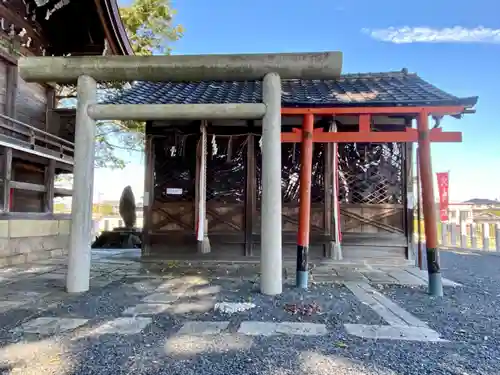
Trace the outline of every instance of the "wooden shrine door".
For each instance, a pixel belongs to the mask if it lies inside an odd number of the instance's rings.
[[[227,250],[231,252],[235,251],[238,255],[242,255],[245,238],[245,199],[247,151],[248,135],[209,135],[207,149],[207,191],[206,195],[207,204],[208,235],[212,244],[227,244]]]
[[[341,206],[341,221],[342,233],[355,233],[405,235],[405,215],[406,177],[404,165],[405,155],[405,143],[346,143],[339,145],[339,191]]]

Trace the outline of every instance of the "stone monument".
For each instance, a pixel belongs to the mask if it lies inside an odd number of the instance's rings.
[[[140,248],[142,243],[141,238],[141,230],[135,227],[137,218],[136,213],[136,209],[135,198],[131,186],[126,186],[122,192],[119,203],[119,213],[125,226],[115,228],[111,231],[104,231],[96,239],[91,248],[106,248],[110,249],[123,248]]]

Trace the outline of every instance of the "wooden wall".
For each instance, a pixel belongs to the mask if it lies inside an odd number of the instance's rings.
[[[0,59],[0,113],[6,113],[6,106],[5,106],[7,94],[7,64],[5,60]]]
[[[13,194],[11,212],[44,212],[44,193],[40,192],[26,190],[14,189]],[[12,179],[15,181],[24,182],[43,185],[45,176],[45,168],[43,165],[39,164],[30,163],[20,159],[13,159],[12,170]]]
[[[18,76],[17,67],[12,61],[0,57],[0,113],[42,130],[47,130],[48,90],[47,86],[34,83],[28,83]],[[25,155],[21,152],[15,152],[12,162],[11,180],[16,181],[37,184],[44,184],[46,166],[48,161],[40,158],[39,162],[32,156]],[[14,189],[12,193],[12,204],[10,210],[14,212],[44,212],[44,193],[33,191]],[[0,127],[0,133],[13,137],[21,138],[23,137]],[[19,130],[23,127],[1,118],[2,124],[13,126]]]
[[[15,101],[16,113],[16,119],[30,125],[42,130],[46,129],[47,94],[47,87],[37,83],[27,83],[19,76],[18,81],[17,93]]]

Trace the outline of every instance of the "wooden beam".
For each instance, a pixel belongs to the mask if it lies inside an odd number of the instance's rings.
[[[371,131],[371,115],[369,114],[361,114],[359,117],[359,132],[362,133],[370,133]]]
[[[334,143],[328,143],[325,147],[325,151],[324,156],[325,160],[324,181],[325,186],[324,187],[325,198],[324,201],[324,232],[326,236],[330,237],[331,241],[334,241],[334,233],[332,229],[333,225],[333,220],[334,215],[333,210],[333,197],[334,193],[333,186],[334,171],[333,169],[334,147]],[[324,256],[328,258],[332,256],[330,249],[331,249],[330,244],[324,244]]]
[[[47,40],[41,36],[35,29],[33,25],[31,20],[18,14],[12,5],[5,2],[0,2],[0,17],[5,19],[6,26],[12,23],[16,26],[16,30],[19,28],[24,28],[29,33],[26,35],[32,38],[32,43],[41,46],[46,46],[49,44]]]
[[[198,219],[199,205],[200,183],[200,157],[201,137],[196,144],[196,148],[195,153],[196,151],[195,166],[195,187],[194,214],[193,221],[194,219],[193,225],[195,229],[195,235],[197,235],[198,227],[198,223],[199,217]]]
[[[49,166],[45,167],[44,176],[44,183],[46,190],[44,196],[44,211],[51,213],[53,212],[53,203],[55,191],[55,185],[54,187],[55,179],[55,164],[56,164],[55,160],[49,160]]]
[[[423,106],[413,107],[407,106],[409,107],[345,107],[323,108],[282,108],[281,113],[284,115],[302,115],[306,114],[329,115],[341,115],[380,114],[392,115],[399,114],[411,114],[416,115],[421,112],[424,111],[432,115],[455,115],[463,113],[466,109],[465,106]]]
[[[71,196],[73,195],[73,191],[72,189],[58,188],[54,188],[54,196]]]
[[[251,256],[253,252],[253,235],[254,219],[256,215],[256,171],[255,148],[255,137],[253,134],[249,134],[247,140],[246,182],[245,216],[245,256]],[[253,133],[254,121],[249,121],[249,133]]]
[[[2,220],[13,219],[18,219],[39,220],[69,220],[72,216],[69,214],[54,214],[42,212],[1,212],[0,217]]]
[[[56,151],[45,148],[36,145],[34,150],[30,148],[30,143],[0,134],[0,147],[3,146],[3,147],[12,148],[16,150],[43,158],[48,159],[52,159],[65,164],[72,167],[74,163],[73,158],[66,155],[62,158],[57,155],[59,155]]]
[[[414,204],[416,202],[413,189],[414,182],[413,169],[413,155],[414,143],[407,143],[405,149],[403,162],[404,161],[405,172],[403,175],[404,180],[403,191],[403,195],[404,199],[403,204],[405,208],[405,214],[406,219],[405,224],[405,231],[407,236],[408,244],[406,252],[407,259],[412,260],[412,256],[414,256],[413,247],[414,217]],[[406,127],[411,128],[412,124],[412,119],[405,119]]]
[[[153,142],[154,136],[150,134],[152,123],[147,121],[146,126],[145,149],[145,175],[144,186],[143,209],[143,218],[142,241],[142,255],[149,255],[151,251],[151,244],[150,235],[152,228],[152,221],[151,208],[154,203],[154,151]]]
[[[11,64],[16,65],[17,65],[18,56],[14,56],[5,50],[0,48],[0,61],[3,60],[2,62]]]
[[[314,130],[313,137],[313,142],[320,143],[354,143],[358,142],[377,143],[400,142],[418,142],[418,130],[406,127],[405,131],[395,132],[325,132],[319,128]],[[430,131],[430,142],[462,142],[462,132],[444,132],[439,128],[435,128]],[[281,134],[281,140],[285,143],[297,143],[301,142],[302,136],[302,130],[298,128],[293,128],[291,132],[286,132]]]
[[[6,86],[5,109],[5,115],[6,115],[12,118],[16,118],[16,100],[18,89],[18,72],[17,65],[7,65],[6,78]]]
[[[43,185],[24,182],[16,181],[10,181],[10,188],[14,189],[32,191],[45,193],[47,188]]]
[[[3,212],[9,212],[11,207],[10,206],[10,193],[11,187],[12,165],[12,148],[4,148],[3,163]]]
[[[47,86],[46,90],[47,98],[47,103],[45,117],[45,131],[49,133],[51,133],[51,128],[53,113],[53,111],[56,106],[56,91],[53,87]],[[56,136],[59,134],[55,134]]]

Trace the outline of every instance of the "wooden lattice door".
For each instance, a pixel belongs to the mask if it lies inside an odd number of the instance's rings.
[[[248,135],[209,135],[207,149],[207,210],[208,234],[212,242],[230,242],[243,243],[245,239],[245,200],[247,145]]]
[[[281,176],[282,196],[283,201],[282,210],[282,221],[283,241],[290,243],[296,243],[298,228],[299,211],[300,167],[300,144],[286,143],[282,143],[282,172]],[[313,157],[311,192],[311,239],[313,242],[318,235],[323,236],[325,232],[325,206],[324,202],[325,196],[325,144],[314,144]],[[262,190],[261,172],[262,162],[260,149],[258,149],[256,154],[257,172],[257,220],[254,229],[254,233],[260,233],[260,201]]]
[[[150,231],[154,234],[163,236],[163,241],[172,242],[178,241],[179,237],[194,238],[195,196],[196,148],[199,138],[199,134],[184,134],[178,130],[172,130],[161,136],[155,136],[152,147],[154,154],[154,186],[153,203],[151,209],[151,227]]]
[[[350,143],[339,145],[339,188],[341,207],[341,222],[342,232],[384,233],[405,234],[404,198],[405,194],[405,180],[404,165],[405,145],[401,143],[374,144],[370,143]]]

